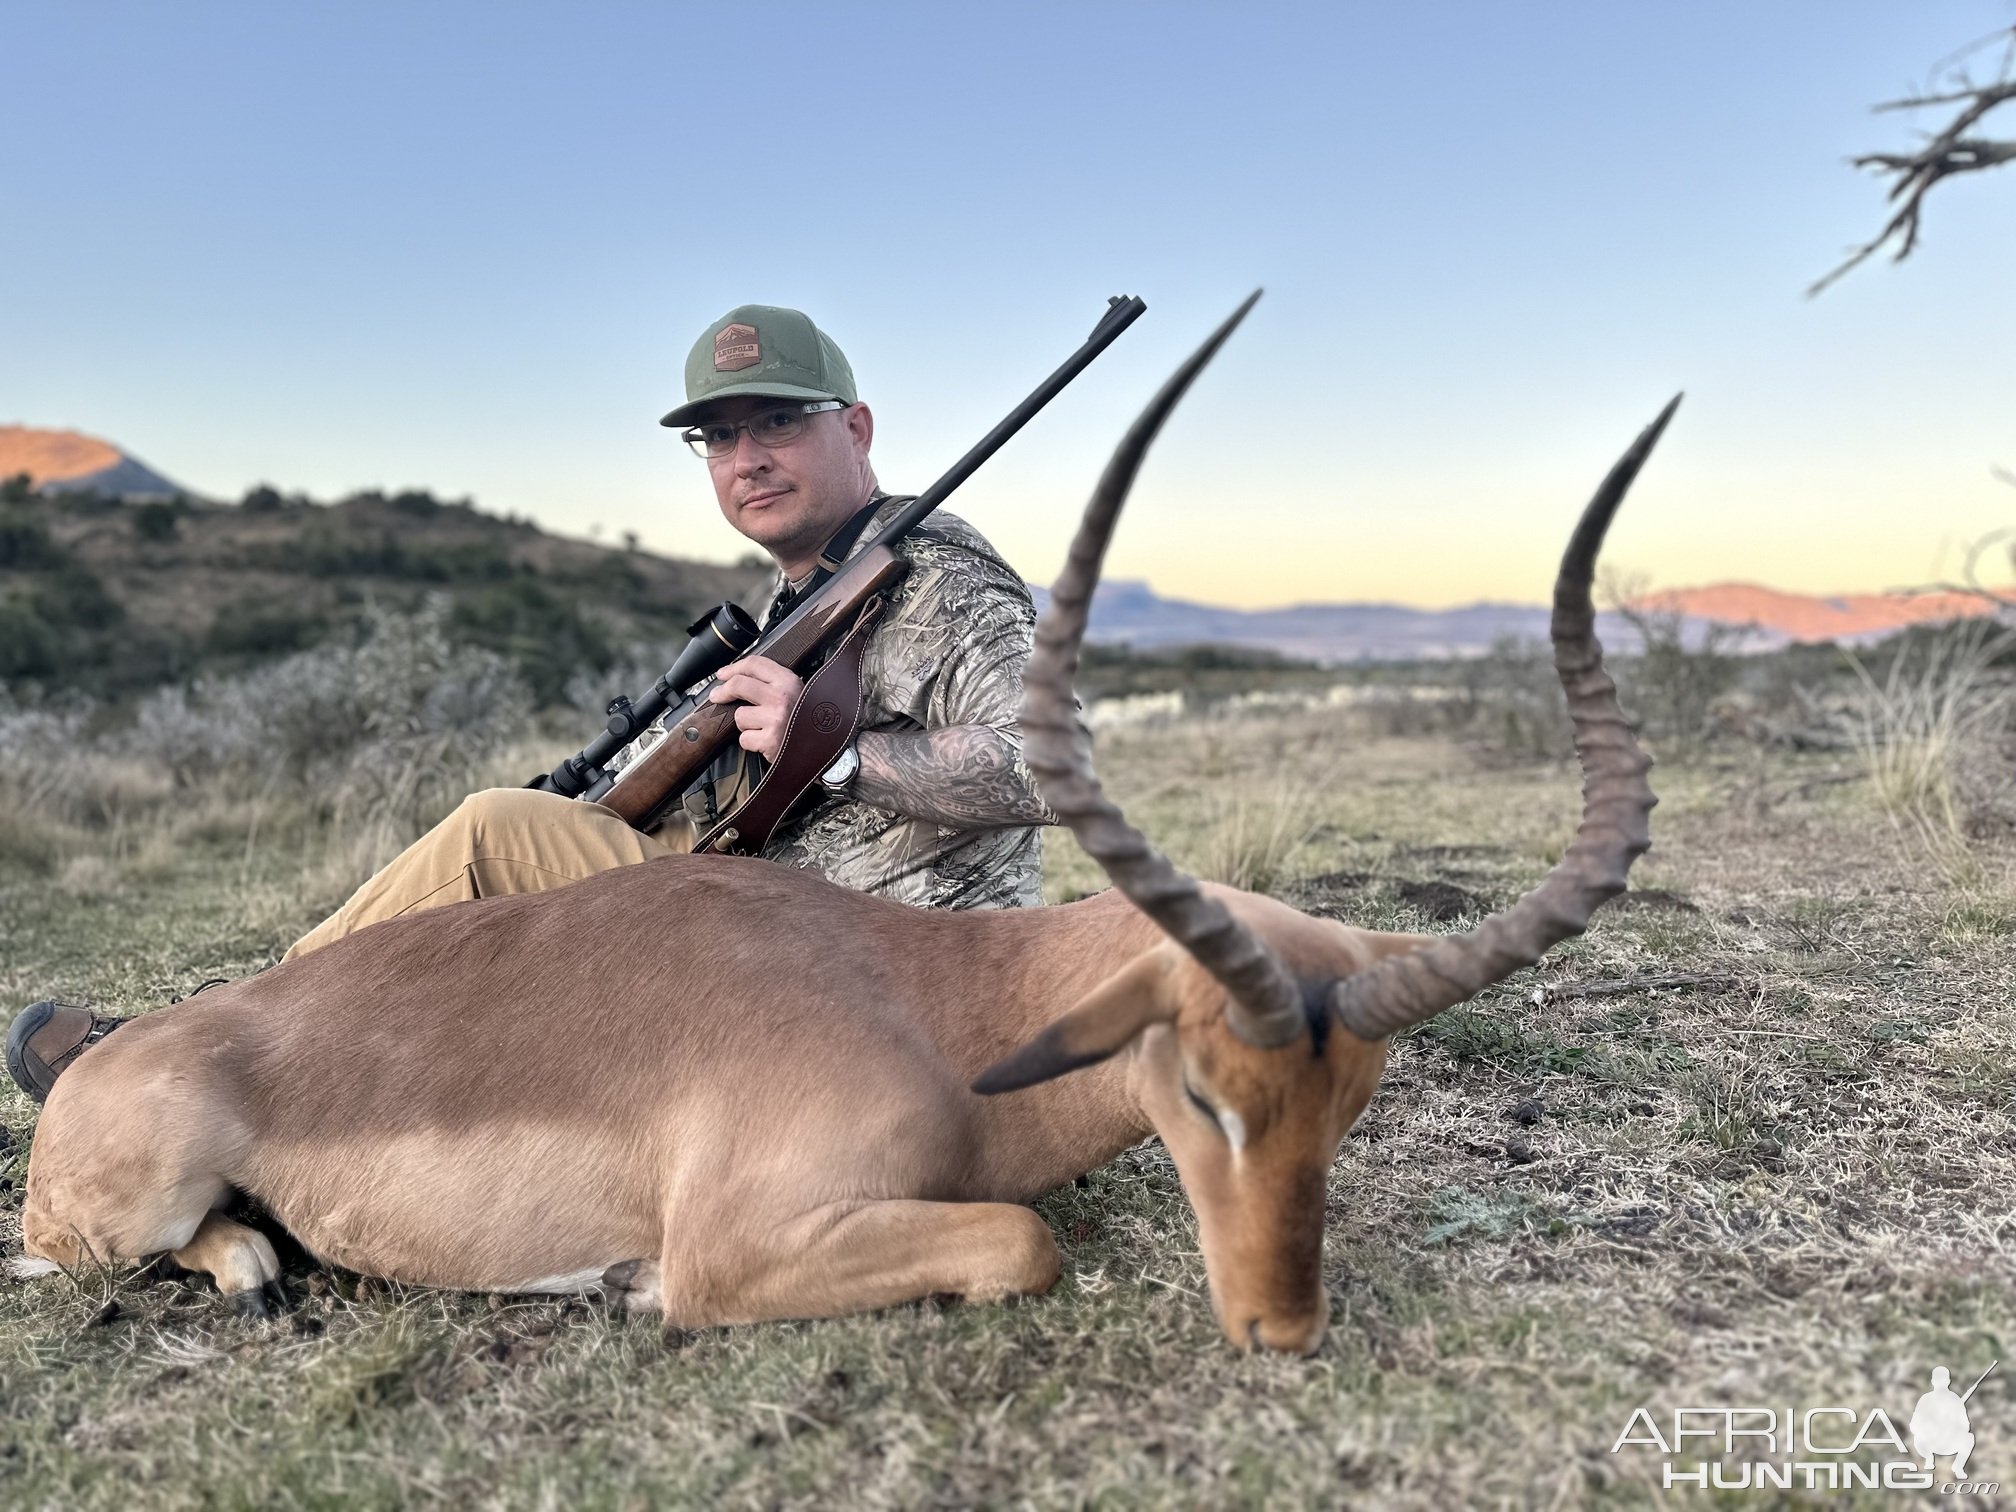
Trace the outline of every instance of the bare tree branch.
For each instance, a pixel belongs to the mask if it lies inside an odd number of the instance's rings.
[[[1962,71],[1957,78],[1958,88],[1942,93],[1927,92],[1873,107],[1880,112],[1960,104],[1964,107],[1916,153],[1868,153],[1851,159],[1852,166],[1895,177],[1887,196],[1898,208],[1880,232],[1807,290],[1808,297],[1815,296],[1891,242],[1896,241],[1892,262],[1902,262],[1917,245],[1924,197],[1931,187],[1945,178],[1994,167],[2016,159],[2016,142],[1967,135],[1993,110],[2016,99],[2016,27],[1979,42],[1966,52],[1978,51],[1986,42],[2008,41],[1995,82],[1976,86]]]
[[[1884,590],[1902,597],[1912,597],[1943,593],[1970,596],[2002,609],[2016,611],[2016,600],[1982,583],[1979,574],[1979,561],[1991,548],[2000,547],[2012,566],[2016,565],[2016,528],[2003,528],[1980,538],[1969,545],[1963,567],[1963,582],[1942,582]],[[1994,472],[2006,478],[2005,471],[1997,467]]]

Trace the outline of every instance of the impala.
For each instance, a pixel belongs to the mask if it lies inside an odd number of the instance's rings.
[[[1476,995],[1582,928],[1648,845],[1649,767],[1622,715],[1592,632],[1591,571],[1608,521],[1674,409],[1671,403],[1609,474],[1573,532],[1555,589],[1552,637],[1586,781],[1578,838],[1537,889],[1469,934],[1441,937],[1362,930],[1181,874],[1103,796],[1073,710],[1072,679],[1105,546],[1148,444],[1187,387],[1251,305],[1250,299],[1166,385],[1126,436],[1094,493],[1042,623],[1026,679],[1025,750],[1046,797],[1116,886],[1079,904],[1016,911],[921,912],[754,859],[682,855],[620,868],[553,892],[472,902],[402,917],[133,1023],[82,1058],[53,1088],[34,1142],[24,1223],[26,1254],[45,1268],[169,1255],[253,1313],[282,1298],[272,1245],[220,1211],[235,1191],[252,1195],[322,1261],[401,1281],[504,1292],[599,1291],[681,1328],[846,1313],[947,1292],[982,1301],[1047,1290],[1060,1274],[1056,1242],[1027,1202],[1155,1133],[1166,1143],[1196,1213],[1216,1317],[1234,1345],[1311,1352],[1328,1322],[1321,1270],[1326,1174],[1379,1081],[1389,1035]]]

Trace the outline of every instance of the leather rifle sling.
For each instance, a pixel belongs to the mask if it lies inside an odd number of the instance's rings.
[[[699,834],[710,831],[721,814],[736,812],[746,803],[770,765],[763,758],[732,745],[723,750],[681,801]],[[797,604],[839,570],[870,522],[885,505],[912,503],[915,495],[889,495],[877,489],[866,504],[847,520],[821,550],[813,577],[796,590],[785,584],[767,609],[762,629],[766,632],[780,623]],[[690,800],[695,793],[703,794],[704,812],[694,812]]]
[[[863,708],[861,670],[866,644],[885,607],[878,597],[866,604],[836,651],[804,686],[788,718],[778,754],[746,799],[725,815],[694,844],[694,852],[755,854],[761,850],[791,807],[815,784],[855,736]]]

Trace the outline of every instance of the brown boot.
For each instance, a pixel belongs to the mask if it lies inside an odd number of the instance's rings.
[[[81,1054],[127,1020],[119,1017],[98,1015],[84,1007],[43,1000],[25,1007],[12,1021],[5,1040],[6,1068],[16,1084],[38,1104],[44,1102],[59,1075]]]

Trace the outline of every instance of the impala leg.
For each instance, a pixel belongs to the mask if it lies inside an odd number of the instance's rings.
[[[211,1275],[220,1293],[235,1311],[251,1316],[267,1317],[286,1303],[279,1279],[280,1267],[270,1242],[257,1232],[213,1212],[206,1217],[190,1242],[172,1252],[173,1261],[185,1268]]]
[[[766,1234],[762,1254],[744,1258],[731,1283],[696,1287],[690,1294],[668,1285],[664,1302],[668,1325],[694,1327],[733,1322],[832,1316],[877,1309],[945,1292],[984,1302],[1047,1291],[1060,1275],[1061,1259],[1048,1226],[1029,1208],[1008,1204],[889,1200],[821,1210]],[[669,1253],[663,1271],[669,1277],[676,1274],[677,1260]]]
[[[161,1036],[144,1019],[96,1049],[58,1082],[43,1112],[30,1160],[22,1233],[25,1254],[65,1266],[130,1264],[194,1246],[231,1190],[225,1169],[242,1137],[234,1121],[216,1114],[215,1103],[185,1075],[150,1075],[149,1055],[133,1053],[136,1045],[149,1052]],[[189,1260],[190,1268],[213,1270],[203,1260]]]

